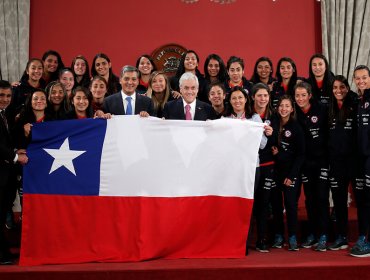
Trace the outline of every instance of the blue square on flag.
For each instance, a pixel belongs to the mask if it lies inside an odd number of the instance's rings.
[[[84,120],[74,120],[47,122],[33,125],[32,130],[32,142],[27,149],[27,154],[29,158],[29,162],[24,168],[24,193],[47,194],[82,195],[98,195],[100,182],[100,166],[102,150],[106,131],[106,120],[98,119],[86,119]]]

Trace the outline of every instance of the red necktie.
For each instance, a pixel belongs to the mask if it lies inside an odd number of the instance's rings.
[[[191,107],[188,103],[185,107],[185,112],[186,110],[185,114],[186,120],[192,120],[192,116],[190,111]]]

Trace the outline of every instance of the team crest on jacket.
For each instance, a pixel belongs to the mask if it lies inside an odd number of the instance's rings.
[[[369,102],[365,102],[364,107],[365,109],[369,107]]]
[[[290,130],[286,130],[284,134],[286,138],[287,137],[290,137],[291,135],[291,131]]]
[[[317,123],[318,119],[318,117],[316,116],[312,116],[311,119],[312,124],[313,123]]]

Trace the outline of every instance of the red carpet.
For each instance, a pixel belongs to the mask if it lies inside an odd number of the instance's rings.
[[[251,250],[249,255],[242,259],[191,259],[169,260],[157,260],[135,263],[97,263],[65,265],[56,265],[29,267],[7,266],[0,267],[0,279],[5,280],[9,279],[13,280],[28,279],[26,280],[55,279],[79,280],[86,279],[133,279],[137,280],[144,279],[272,279],[276,280],[283,279],[323,279],[327,280],[332,279],[370,279],[370,258],[356,258],[349,256],[346,250],[338,251],[318,252],[308,249],[302,249],[298,252],[290,252],[285,249],[277,249],[265,254]]]
[[[269,253],[260,253],[250,248],[248,256],[242,259],[189,259],[167,260],[156,260],[134,263],[98,263],[25,267],[14,266],[0,266],[0,280],[20,280],[25,279],[29,280],[52,279],[62,280],[109,279],[132,279],[136,280],[147,279],[228,279],[268,279],[281,280],[293,279],[298,280],[315,279],[332,280],[349,279],[354,280],[359,279],[363,280],[370,279],[370,258],[357,258],[349,256],[347,250],[320,252],[316,252],[310,249],[302,249],[298,252],[290,252],[286,249],[274,249]],[[349,211],[349,241],[354,242],[357,237],[356,209],[351,207]],[[304,231],[305,223],[305,210],[299,207],[300,231]],[[15,229],[11,234],[15,246],[19,241],[19,232]],[[254,231],[251,244],[254,245],[255,233]],[[331,232],[331,240],[334,232]]]

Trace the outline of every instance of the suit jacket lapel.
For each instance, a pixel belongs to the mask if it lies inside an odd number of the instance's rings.
[[[120,91],[118,97],[118,102],[116,104],[117,108],[117,112],[123,112],[124,116],[126,114],[125,111],[125,109],[123,103],[122,93]]]
[[[193,119],[196,120],[201,120],[201,118],[200,117],[203,112],[202,108],[203,107],[199,106],[198,100],[196,100],[195,109],[195,115]]]
[[[139,114],[141,110],[142,111],[145,109],[141,109],[142,101],[141,103],[139,99],[142,97],[140,96],[135,91],[135,114]]]
[[[176,105],[177,105],[177,109],[179,113],[179,118],[184,120],[186,119],[185,116],[183,103],[183,99],[181,98],[179,98]]]

